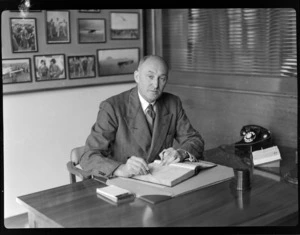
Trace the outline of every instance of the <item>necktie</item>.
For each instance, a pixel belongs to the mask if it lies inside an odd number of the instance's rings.
[[[152,134],[154,120],[155,118],[155,113],[153,107],[153,105],[149,104],[149,105],[146,110],[146,118],[148,122],[148,124],[151,134]]]

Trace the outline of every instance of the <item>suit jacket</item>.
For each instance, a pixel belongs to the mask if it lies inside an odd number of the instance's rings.
[[[92,127],[91,132],[86,141],[85,152],[81,159],[80,164],[83,169],[94,175],[106,177],[111,177],[114,170],[121,164],[125,163],[129,157],[133,156],[142,157],[149,163],[159,158],[159,154],[162,150],[173,146],[174,138],[178,143],[180,148],[186,150],[200,160],[204,149],[204,142],[200,134],[191,125],[182,107],[181,101],[177,96],[164,92],[156,102],[156,115],[154,123],[152,139],[148,126],[147,121],[138,96],[138,90],[135,86],[134,88],[112,97],[106,100],[101,103],[96,122]]]

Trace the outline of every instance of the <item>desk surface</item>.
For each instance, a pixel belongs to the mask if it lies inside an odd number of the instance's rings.
[[[266,177],[262,175],[256,170],[254,170],[251,190],[243,193],[232,189],[230,181],[223,182],[212,186],[153,205],[137,198],[133,202],[119,205],[113,205],[96,196],[96,188],[105,186],[106,185],[92,179],[47,190],[23,196],[17,198],[17,201],[28,209],[30,218],[32,217],[40,223],[34,224],[38,227],[111,227],[176,226],[184,227],[195,226],[256,226],[275,225],[293,217],[298,219],[298,188],[286,182],[282,179],[278,180]]]

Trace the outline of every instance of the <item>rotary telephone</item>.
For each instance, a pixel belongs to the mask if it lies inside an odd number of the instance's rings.
[[[243,137],[240,141],[235,143],[235,146],[239,148],[246,148],[252,151],[258,150],[263,148],[267,148],[271,146],[272,145],[271,136],[271,132],[267,129],[257,125],[245,125],[247,126],[243,126],[239,134]]]

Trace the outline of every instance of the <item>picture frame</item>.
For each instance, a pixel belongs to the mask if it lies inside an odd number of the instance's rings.
[[[110,32],[111,40],[135,40],[140,38],[139,14],[138,12],[137,12],[110,12]]]
[[[47,44],[58,44],[69,43],[71,42],[70,23],[70,15],[69,11],[46,11],[45,14],[46,14],[45,18],[46,22],[46,40]]]
[[[140,49],[138,48],[114,48],[112,49],[101,49],[97,50],[97,60],[98,72],[98,76],[109,76],[114,75],[133,74],[134,72],[137,68],[139,62],[140,54]]]
[[[10,35],[11,39],[12,53],[25,53],[36,52],[38,51],[37,32],[36,22],[36,18],[10,18]]]
[[[102,43],[106,42],[106,23],[105,19],[87,18],[79,18],[78,21],[78,43]]]
[[[80,9],[79,12],[82,13],[99,13],[102,11],[99,9]]]
[[[69,75],[69,79],[89,78],[95,78],[96,76],[96,68],[95,64],[96,64],[95,56],[93,55],[79,55],[75,56],[68,56],[67,60],[68,62]]]
[[[61,80],[66,79],[65,55],[63,54],[50,54],[46,55],[35,55],[34,58],[34,62],[35,80],[38,82],[42,81],[46,81]]]
[[[30,58],[14,58],[12,59],[2,59],[2,81],[3,85],[8,84],[27,83],[32,82],[31,62]]]

